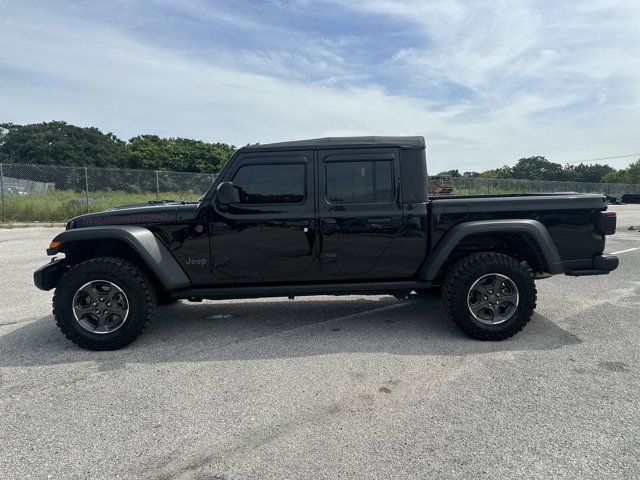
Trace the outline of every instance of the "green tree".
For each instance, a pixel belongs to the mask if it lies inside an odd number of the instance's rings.
[[[499,168],[487,170],[481,173],[480,176],[484,178],[498,178],[502,179],[509,178],[514,178],[511,166],[504,166]]]
[[[624,183],[622,176],[622,171],[612,171],[603,176],[602,181],[602,182],[607,183]]]
[[[523,158],[519,159],[515,165],[511,169],[513,177],[511,178],[524,179],[545,180],[549,181],[556,180],[565,180],[565,174],[562,165],[551,162],[542,156],[533,156],[531,157]]]
[[[236,147],[222,143],[211,143],[183,138],[161,138],[155,135],[142,135],[134,137],[128,142],[124,142],[111,133],[102,133],[99,129],[92,127],[86,128],[70,125],[62,121],[54,121],[37,124],[19,125],[8,123],[0,124],[0,162],[11,163],[70,166],[109,167],[120,168],[129,167],[134,168],[213,173],[218,172],[234,151]]]
[[[452,170],[444,171],[437,174],[440,176],[460,177],[462,176],[458,170],[456,169]]]
[[[194,172],[215,173],[219,171],[234,151],[235,147],[221,143],[206,143],[202,141],[183,138],[161,138],[155,135],[140,135],[130,139],[128,143],[129,156],[128,163],[133,168],[168,170],[173,170],[187,172]]]
[[[603,181],[611,183],[617,183],[640,184],[640,159],[639,159],[629,165],[626,169],[622,169],[618,171],[610,172],[604,176]]]
[[[596,183],[605,181],[602,179],[607,175],[615,171],[616,170],[608,165],[596,164],[585,164],[581,163],[577,165],[571,165],[567,164],[564,168],[567,181],[568,180],[580,182],[592,182]]]
[[[53,121],[36,124],[20,125],[9,123],[0,124],[0,160],[8,163],[56,165],[67,166],[74,165],[104,167],[121,167],[126,166],[127,158],[127,148],[124,142],[111,133],[105,134],[95,127],[84,128],[70,125],[62,121]]]

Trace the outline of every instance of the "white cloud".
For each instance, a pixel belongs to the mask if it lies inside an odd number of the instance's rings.
[[[218,57],[194,59],[166,47],[146,44],[104,24],[72,22],[49,12],[14,11],[0,23],[0,120],[21,123],[58,119],[82,125],[95,125],[125,138],[140,133],[192,137],[241,144],[331,135],[370,134],[380,135],[423,134],[427,138],[432,171],[454,168],[479,170],[514,161],[520,156],[539,153],[560,162],[640,151],[639,125],[639,84],[637,13],[626,4],[612,4],[606,8],[542,9],[527,3],[484,3],[471,7],[454,2],[349,2],[349,8],[404,19],[423,34],[424,43],[400,51],[385,64],[399,75],[410,75],[426,84],[452,83],[468,89],[473,95],[443,102],[436,98],[394,93],[377,83],[367,83],[362,71],[352,71],[331,48],[343,48],[356,40],[348,36],[310,41],[297,51],[256,51],[229,58],[228,50]],[[200,2],[190,2],[188,7],[238,27],[253,28],[253,21],[207,9]],[[324,63],[332,66],[324,80],[310,81],[303,73]]]

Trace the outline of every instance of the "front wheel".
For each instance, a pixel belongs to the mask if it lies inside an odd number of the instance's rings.
[[[531,318],[536,305],[536,290],[534,280],[528,268],[512,257],[498,253],[480,253],[467,256],[452,267],[445,280],[442,290],[443,305],[448,317],[454,321],[460,328],[472,337],[482,340],[501,340],[511,337],[524,328]]]
[[[93,350],[113,350],[118,349],[134,341],[143,331],[156,305],[155,291],[147,276],[134,264],[123,259],[112,257],[98,257],[83,262],[70,269],[59,282],[53,298],[53,311],[56,322],[63,334],[70,340],[81,347]]]

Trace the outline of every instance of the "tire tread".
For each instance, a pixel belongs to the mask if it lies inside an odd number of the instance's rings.
[[[80,263],[71,268],[60,281],[53,296],[53,314],[58,327],[68,340],[83,348],[94,350],[113,350],[121,348],[135,340],[146,328],[156,306],[156,292],[145,273],[134,264],[124,259],[116,257],[96,257]],[[120,334],[111,338],[105,338],[97,341],[79,334],[69,323],[64,320],[62,309],[58,304],[60,296],[67,286],[69,280],[83,271],[92,268],[97,268],[102,271],[111,271],[117,274],[124,274],[135,281],[144,293],[135,300],[144,302],[144,320],[135,323],[135,327],[123,330]]]
[[[442,303],[447,317],[451,320],[463,331],[474,338],[485,341],[499,341],[511,337],[523,329],[530,320],[536,306],[537,296],[536,288],[530,270],[513,257],[501,253],[491,252],[483,252],[466,256],[454,265],[449,271],[443,284],[442,293]],[[519,305],[526,304],[526,310],[518,312],[519,317],[517,321],[510,323],[507,328],[496,330],[485,329],[470,321],[470,315],[464,316],[455,313],[454,302],[460,302],[462,296],[466,305],[466,298],[467,292],[461,290],[461,286],[466,284],[465,282],[471,274],[489,265],[499,267],[518,270],[532,278],[523,286],[519,285],[520,295],[525,302],[521,301]]]

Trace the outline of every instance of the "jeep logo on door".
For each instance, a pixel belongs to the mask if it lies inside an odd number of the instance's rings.
[[[205,258],[193,258],[189,257],[185,262],[186,265],[197,265],[202,266],[207,264],[207,259]]]

